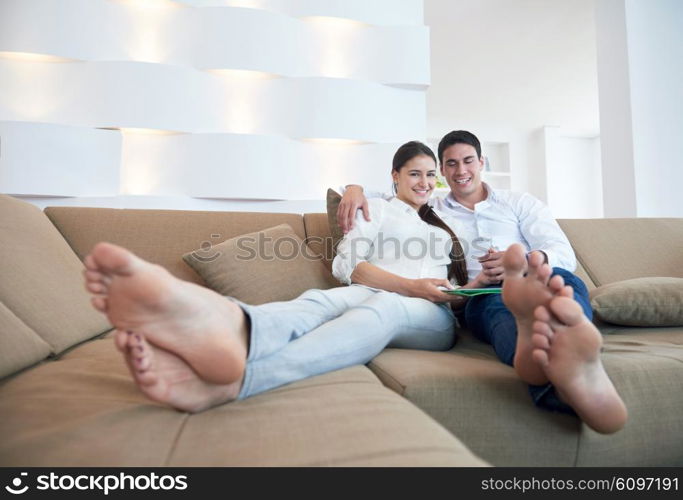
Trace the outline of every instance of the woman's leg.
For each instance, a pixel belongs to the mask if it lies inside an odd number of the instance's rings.
[[[360,304],[352,307],[340,316],[325,323],[288,344],[270,356],[248,362],[243,385],[238,398],[242,399],[294,381],[354,365],[367,363],[393,341],[395,346],[425,349],[447,349],[453,345],[455,321],[450,309],[422,299],[410,299],[391,292],[375,292],[373,296]]]
[[[350,308],[363,302],[374,295],[376,291],[360,286],[353,285],[346,287],[341,287],[324,290],[313,289],[305,292],[297,298],[287,302],[275,302],[254,306],[235,301],[242,309],[250,320],[250,343],[247,361],[252,361],[269,356],[284,347],[289,343],[325,323],[341,315]]]

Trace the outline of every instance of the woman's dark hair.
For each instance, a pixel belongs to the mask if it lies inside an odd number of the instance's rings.
[[[422,220],[429,224],[440,228],[444,230],[450,235],[452,242],[452,246],[450,254],[451,262],[448,272],[448,279],[451,280],[454,276],[460,287],[467,283],[468,277],[464,252],[461,244],[458,238],[451,228],[440,218],[428,204],[420,206],[418,213]],[[392,170],[397,172],[409,161],[413,158],[423,155],[432,158],[436,165],[437,161],[432,150],[426,145],[418,141],[411,141],[399,147],[394,156],[392,166]]]
[[[392,170],[398,172],[407,162],[416,157],[424,155],[433,159],[436,165],[437,160],[433,151],[426,145],[418,141],[411,141],[400,146],[393,157]]]

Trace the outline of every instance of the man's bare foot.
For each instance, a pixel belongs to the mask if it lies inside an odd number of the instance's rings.
[[[564,283],[562,276],[555,276],[551,279],[552,270],[548,265],[543,263],[542,255],[537,252],[531,254],[527,263],[526,253],[523,247],[516,243],[507,249],[503,258],[504,276],[502,295],[503,302],[515,317],[517,328],[517,339],[515,355],[513,365],[520,378],[531,385],[542,385],[549,382],[544,370],[533,360],[532,327],[534,320],[534,310],[540,305],[547,305],[555,294],[563,293]]]
[[[195,413],[235,399],[239,393],[241,380],[225,385],[212,384],[201,379],[195,371],[181,358],[172,353],[148,343],[142,335],[136,333],[117,331],[115,339],[117,346],[123,353],[129,369],[138,387],[148,398],[186,412]]]
[[[612,433],[622,429],[627,419],[627,409],[604,369],[600,356],[602,338],[598,330],[584,315],[580,305],[570,297],[560,296],[551,300],[549,307],[540,306],[536,309],[532,341],[534,345],[533,357],[544,370],[562,400],[571,406],[585,423],[596,431],[602,433]]]
[[[206,288],[177,279],[162,267],[142,260],[124,248],[107,243],[99,243],[85,259],[86,289],[94,295],[92,301],[95,308],[107,315],[109,321],[119,330],[142,334],[153,345],[181,357],[205,381],[218,384],[229,384],[241,378],[245,368],[248,345],[247,321],[243,312],[235,303]]]

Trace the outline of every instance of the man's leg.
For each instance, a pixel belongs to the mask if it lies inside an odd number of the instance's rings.
[[[455,320],[450,308],[421,299],[411,298],[388,292],[375,292],[373,296],[342,314],[294,340],[270,356],[248,361],[243,386],[238,399],[246,398],[282,385],[320,374],[354,365],[367,363],[389,345],[399,347],[418,349],[445,350],[453,346]]]

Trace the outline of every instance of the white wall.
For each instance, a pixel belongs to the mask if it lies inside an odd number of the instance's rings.
[[[450,130],[464,128],[477,134],[483,142],[510,142],[512,189],[528,191],[545,200],[548,195],[543,126],[557,126],[595,136],[599,131],[599,122],[594,13],[594,0],[425,0],[425,20],[431,31],[432,84],[427,93],[427,127],[430,137],[440,137]]]
[[[627,0],[626,5],[633,134],[637,215],[643,217],[666,216],[683,217],[683,123],[683,3],[679,0]]]
[[[236,200],[317,200],[320,207],[326,188],[353,181],[376,187],[389,186],[389,172],[394,149],[406,140],[426,138],[425,92],[430,80],[428,28],[423,25],[422,0],[348,0],[181,0],[3,0],[0,4],[0,191],[21,196],[89,197],[100,206],[155,202],[158,206],[187,208],[187,199]],[[278,208],[298,210],[309,203],[278,204]],[[79,198],[59,202],[83,204]]]

